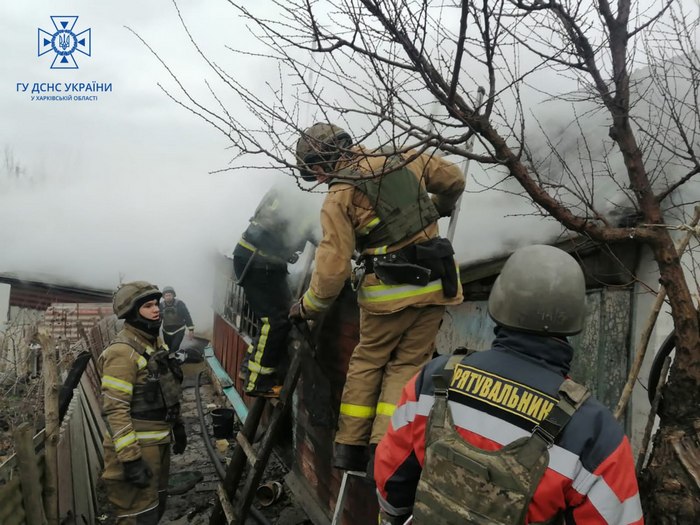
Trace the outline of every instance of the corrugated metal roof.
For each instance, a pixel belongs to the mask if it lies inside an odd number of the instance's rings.
[[[47,282],[23,280],[14,274],[0,274],[0,282],[11,284],[10,297],[10,305],[25,308],[30,308],[43,311],[53,303],[96,303],[111,302],[114,291],[77,287]]]
[[[87,332],[93,326],[102,319],[112,315],[112,307],[111,303],[53,303],[46,311],[44,321],[50,332],[56,341],[69,341],[71,344],[76,342],[80,339],[81,331]]]

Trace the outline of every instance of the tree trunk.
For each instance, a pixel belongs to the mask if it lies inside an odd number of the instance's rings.
[[[642,499],[648,524],[675,525],[695,524],[700,523],[700,339],[698,313],[693,303],[678,255],[668,232],[659,236],[660,242],[652,247],[661,275],[661,283],[666,287],[671,305],[676,333],[676,353],[668,382],[663,391],[663,399],[659,413],[661,419],[660,428],[655,437],[653,450],[649,463],[640,480]]]
[[[694,426],[675,424],[662,426],[656,434],[651,459],[640,480],[640,487],[644,495],[642,499],[647,525],[696,525],[700,517],[700,447],[698,443],[700,436],[700,421],[696,420]]]

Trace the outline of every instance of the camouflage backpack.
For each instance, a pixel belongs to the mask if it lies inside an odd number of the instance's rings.
[[[524,525],[529,504],[549,462],[549,449],[574,413],[591,394],[586,388],[568,379],[564,380],[559,389],[559,400],[547,417],[536,426],[530,436],[518,439],[496,451],[481,450],[467,443],[455,429],[447,400],[447,381],[456,365],[465,355],[455,355],[448,362],[443,373],[434,375],[435,389],[435,401],[429,417],[423,472],[418,485],[414,507],[413,524],[418,525],[433,523],[448,525]]]

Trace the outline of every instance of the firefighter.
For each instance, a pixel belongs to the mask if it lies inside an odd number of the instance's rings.
[[[315,242],[315,226],[310,219],[314,216],[299,209],[298,199],[291,199],[281,185],[275,185],[265,194],[233,252],[234,272],[239,285],[243,287],[248,303],[260,322],[260,326],[246,352],[239,374],[244,381],[244,391],[248,396],[278,397],[284,380],[278,375],[278,366],[285,355],[287,338],[291,325],[287,315],[292,299],[287,280],[288,270],[287,265],[296,261],[299,253],[303,251],[307,241]]]
[[[159,304],[161,317],[163,326],[163,337],[165,343],[171,352],[177,352],[179,349],[185,334],[186,329],[190,340],[193,336],[194,330],[194,325],[188,309],[184,302],[176,298],[176,293],[173,287],[166,285],[163,289],[163,296]]]
[[[107,426],[107,432],[104,438],[104,480],[108,499],[117,508],[117,525],[150,525],[158,523],[165,510],[171,446],[174,454],[183,453],[187,443],[186,432],[180,416],[180,387],[182,376],[179,365],[158,336],[161,324],[159,305],[161,293],[156,286],[144,281],[136,281],[121,285],[114,296],[113,309],[118,318],[124,320],[123,328],[99,357],[97,364],[102,390],[102,414]]]
[[[572,256],[552,246],[534,245],[515,250],[492,287],[487,310],[497,326],[491,349],[462,355],[440,357],[430,362],[406,385],[388,431],[378,446],[375,461],[375,477],[383,524],[403,524],[412,513],[415,525],[430,523],[490,523],[508,525],[531,523],[560,523],[594,525],[643,525],[643,519],[630,443],[610,411],[593,398],[586,389],[567,378],[574,351],[566,338],[582,331],[585,312],[585,284],[583,272]]]
[[[441,158],[410,151],[404,153],[373,151],[354,144],[349,134],[335,125],[317,123],[303,133],[297,144],[297,162],[303,179],[328,184],[329,188],[321,210],[322,238],[316,252],[315,267],[308,290],[289,312],[292,319],[313,319],[329,308],[351,274],[351,259],[355,250],[361,254],[353,275],[360,311],[360,340],[351,356],[341,401],[334,451],[333,467],[345,470],[365,470],[377,444],[385,432],[402,387],[431,356],[446,305],[462,303],[462,293],[451,243],[438,235],[438,218],[450,216],[465,187],[465,178],[457,166]]]

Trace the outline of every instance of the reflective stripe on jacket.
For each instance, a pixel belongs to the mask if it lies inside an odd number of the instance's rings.
[[[144,385],[148,376],[147,365],[147,356],[142,355],[129,344],[118,342],[107,347],[99,357],[97,363],[97,369],[101,379],[102,403],[102,413],[108,428],[104,440],[104,446],[114,448],[119,460],[123,462],[138,459],[141,455],[140,447],[145,446],[170,443],[171,424],[161,421],[131,419],[131,403],[135,386]],[[152,343],[141,333],[126,323],[118,336],[134,340],[136,347],[152,348]],[[155,344],[162,347],[162,342],[159,338]]]
[[[327,309],[338,295],[351,272],[351,258],[356,246],[356,236],[365,234],[378,224],[378,219],[366,195],[350,183],[338,182],[331,186],[321,209],[321,222],[323,236],[316,251],[315,266],[310,285],[303,298],[304,307],[310,318]],[[403,285],[386,285],[373,274],[367,274],[358,292],[358,304],[367,311],[378,314],[397,312],[409,306],[420,306],[442,304],[460,304],[463,299],[460,286],[457,297],[444,298],[441,281],[434,281],[425,286]],[[431,195],[437,209],[443,213],[449,212],[454,206],[464,189],[465,177],[457,166],[441,158],[422,154],[406,165]],[[378,248],[365,253],[390,253],[409,245],[427,241],[438,236],[438,223],[434,222],[418,233],[394,245]],[[386,157],[362,156],[364,151],[360,146],[357,153],[359,160],[352,167],[367,174],[380,173]],[[416,152],[409,152],[408,157]]]
[[[519,334],[501,329],[492,349],[463,359],[450,384],[449,405],[456,429],[468,443],[485,450],[496,450],[518,438],[530,435],[535,422],[546,416],[556,398],[556,389],[567,372],[572,348],[566,343],[549,338]],[[549,465],[528,508],[527,523],[545,522],[563,513],[571,524],[588,525],[642,525],[643,519],[631,449],[628,439],[608,409],[592,398],[580,406],[550,451]],[[392,418],[389,430],[379,445],[375,459],[375,476],[380,504],[388,513],[395,515],[410,514],[424,459],[427,418],[434,403],[432,376],[443,369],[448,357],[441,357],[431,362],[406,385]]]

